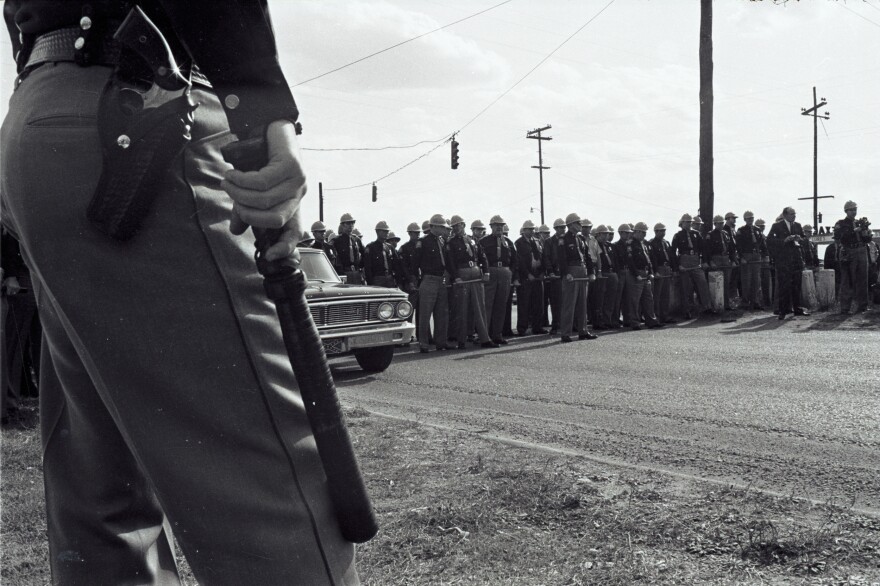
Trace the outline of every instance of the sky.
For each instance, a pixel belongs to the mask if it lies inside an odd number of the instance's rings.
[[[468,222],[501,214],[515,233],[526,219],[541,224],[537,142],[526,138],[527,131],[551,124],[543,144],[545,223],[574,211],[594,224],[663,223],[674,229],[683,212],[697,213],[699,180],[699,0],[423,0],[270,0],[280,60],[300,110],[304,133],[300,138],[310,188],[302,204],[306,226],[319,217],[319,183],[323,185],[325,222],[334,229],[342,213],[351,213],[368,241],[380,219],[403,237],[408,223],[422,221],[437,213],[462,216]],[[880,221],[880,0],[793,0],[784,3],[719,0],[714,1],[714,184],[716,213],[751,211],[771,223],[785,206],[795,206],[801,223],[812,223],[812,201],[797,201],[813,194],[813,118],[801,115],[801,108],[812,107],[814,85],[830,116],[818,126],[818,194],[836,196],[819,202],[825,226],[842,217],[846,200],[859,202],[859,214]],[[12,61],[8,38],[0,42],[4,111],[10,89]],[[460,168],[451,170],[449,137],[458,132]],[[443,26],[451,25],[334,72],[330,71]],[[371,202],[371,183],[377,184],[378,202]]]

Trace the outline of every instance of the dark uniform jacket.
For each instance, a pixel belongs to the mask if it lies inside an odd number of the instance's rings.
[[[649,246],[651,253],[651,260],[654,270],[665,266],[672,270],[677,270],[677,260],[672,251],[670,243],[663,238],[655,237],[649,242]]]
[[[324,251],[334,268],[336,267],[336,253],[333,248],[332,244],[326,241],[315,241],[310,248],[312,248]]]
[[[628,269],[629,245],[633,238],[629,240],[619,240],[611,244],[614,254],[614,264],[618,273],[624,272]]]
[[[386,242],[381,242],[377,240],[367,245],[364,250],[363,263],[364,274],[367,284],[373,284],[375,278],[382,276],[390,276],[395,278],[395,280],[399,280],[398,269],[399,260],[396,251]]]
[[[628,241],[626,249],[627,259],[627,267],[633,276],[640,276],[639,273],[643,271],[650,275],[654,272],[649,245],[646,241],[633,238]]]
[[[736,262],[737,260],[735,244],[733,242],[728,231],[721,228],[715,228],[706,236],[706,249],[705,254],[708,261],[714,256],[728,256],[731,262]]]
[[[530,274],[535,278],[543,277],[544,269],[542,261],[544,245],[538,238],[522,236],[514,242],[517,256],[517,271],[519,280],[523,282],[527,281]]]
[[[691,228],[687,232],[683,229],[676,233],[673,237],[671,243],[671,248],[676,257],[691,255],[695,255],[703,262],[709,262],[705,255],[705,242],[703,237],[699,231]]]
[[[554,234],[547,239],[544,243],[542,258],[543,267],[546,274],[552,274],[559,275],[559,263],[558,259],[559,237]]]
[[[490,234],[480,239],[480,245],[483,250],[490,268],[499,267],[506,267],[515,270],[515,248],[507,237]]]
[[[735,241],[739,254],[742,255],[753,253],[758,253],[763,257],[768,255],[767,251],[765,238],[757,226],[742,225],[736,232],[736,237]]]
[[[737,261],[741,253],[738,249],[736,237],[736,230],[725,223],[722,228],[728,235],[732,244],[734,256],[732,260]]]
[[[279,64],[269,11],[265,0],[253,0],[245,9],[241,2],[230,0],[139,0],[137,4],[163,32],[179,64],[195,62],[212,85],[223,106],[232,132],[241,137],[246,136],[253,130],[279,119],[298,120],[298,110]],[[120,0],[6,0],[3,10],[19,72],[24,66],[34,42],[39,35],[64,27],[78,27],[86,6],[91,12],[94,27],[86,43],[100,43],[102,37],[109,37],[124,18],[133,3]],[[237,99],[227,100],[233,94]]]
[[[445,244],[448,258],[450,262],[449,267],[449,271],[453,279],[459,278],[459,270],[466,268],[480,268],[482,272],[486,272],[488,267],[488,262],[483,251],[471,237],[464,234],[451,236]]]
[[[413,241],[408,241],[400,246],[399,253],[398,253],[403,274],[402,278],[408,281],[414,281],[414,275],[412,269],[413,257],[415,252],[415,248],[418,240]]]
[[[595,266],[590,254],[586,243],[579,233],[575,234],[567,231],[564,236],[558,239],[557,246],[560,275],[564,276],[570,273],[573,266],[584,266],[589,274],[595,274]]]
[[[805,268],[810,269],[818,268],[820,264],[818,253],[818,248],[816,244],[805,237],[801,244],[801,250],[805,264]]]
[[[444,239],[433,234],[429,234],[416,242],[411,267],[412,273],[420,279],[426,275],[438,276],[442,277],[450,271],[450,262],[447,256]]]
[[[855,226],[855,220],[848,217],[837,222],[833,228],[834,239],[840,243],[842,249],[852,249],[857,248],[871,241],[872,237],[870,234],[866,235],[859,231],[857,232]]]
[[[363,263],[364,247],[360,239],[350,234],[348,235],[338,234],[332,244],[336,255],[337,271],[341,274],[350,271],[356,271],[363,268]]]
[[[784,219],[772,225],[767,240],[767,245],[770,252],[771,258],[776,266],[788,269],[804,269],[804,261],[801,249],[803,234],[801,224],[792,221],[790,230]],[[790,236],[800,237],[788,242],[785,241]]]

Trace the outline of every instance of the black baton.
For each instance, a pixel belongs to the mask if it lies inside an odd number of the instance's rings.
[[[322,342],[309,310],[305,295],[307,283],[305,276],[289,258],[269,262],[264,256],[266,251],[279,240],[281,229],[253,229],[256,236],[255,258],[258,270],[263,277],[266,293],[276,306],[285,345],[302,398],[328,482],[328,488],[343,538],[355,543],[363,543],[374,537],[378,531],[378,523],[363,480],[346,426]],[[222,149],[223,158],[240,171],[253,171],[264,167],[268,161],[267,145],[264,136],[231,143]]]

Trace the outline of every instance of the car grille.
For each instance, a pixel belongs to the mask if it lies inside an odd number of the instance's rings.
[[[383,301],[371,301],[367,302],[357,302],[310,306],[310,312],[317,327],[368,323],[372,321],[379,321],[377,314],[378,307]]]

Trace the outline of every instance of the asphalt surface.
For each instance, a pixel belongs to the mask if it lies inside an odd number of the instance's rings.
[[[563,344],[547,335],[516,338],[500,349],[469,349],[419,354],[416,345],[399,350],[389,370],[377,375],[362,374],[350,357],[331,362],[342,402],[378,413],[520,441],[626,466],[646,467],[676,475],[751,486],[757,490],[852,506],[863,513],[880,514],[880,310],[848,318],[826,314],[780,320],[768,313],[747,313],[732,323],[701,319],[656,330],[600,332],[600,339]]]

